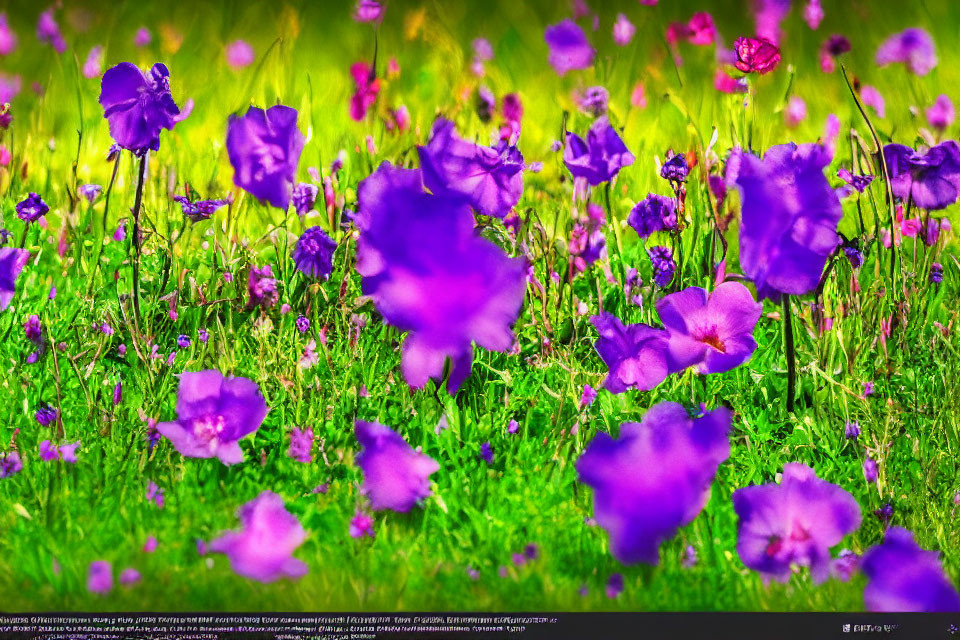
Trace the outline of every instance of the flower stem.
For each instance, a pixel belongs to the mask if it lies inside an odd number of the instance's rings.
[[[132,242],[134,249],[134,256],[132,264],[133,274],[133,301],[134,315],[139,326],[141,316],[140,312],[139,297],[140,288],[139,285],[139,271],[141,250],[140,241],[140,213],[148,152],[144,151],[140,161],[137,186],[134,206],[132,211],[133,221]]]
[[[783,293],[782,300],[782,309],[784,324],[784,348],[787,361],[787,389],[786,406],[787,412],[792,414],[794,411],[794,404],[796,385],[796,361],[791,308],[789,295]]]

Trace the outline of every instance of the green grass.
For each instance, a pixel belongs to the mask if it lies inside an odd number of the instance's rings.
[[[611,113],[638,162],[622,172],[610,196],[618,221],[649,191],[669,192],[653,169],[668,148],[702,152],[716,126],[718,154],[748,139],[756,150],[789,140],[815,141],[829,112],[844,123],[830,175],[864,153],[847,133],[852,127],[867,150],[873,144],[840,73],[821,74],[815,50],[828,33],[847,32],[854,44],[847,71],[887,96],[887,118],[872,118],[882,140],[914,144],[924,108],[960,80],[954,42],[960,28],[960,7],[945,0],[888,11],[876,3],[824,3],[828,18],[814,33],[794,13],[787,23],[783,64],[754,85],[755,100],[742,117],[741,99],[713,91],[713,48],[681,47],[684,64],[675,70],[661,36],[669,20],[689,18],[692,6],[645,8],[632,1],[602,10],[597,68],[558,79],[546,63],[543,27],[565,17],[566,7],[547,3],[391,3],[379,37],[379,66],[396,56],[402,71],[382,91],[379,109],[406,103],[415,130],[396,137],[380,125],[348,120],[349,64],[373,54],[373,31],[349,20],[349,7],[307,2],[265,7],[200,2],[170,10],[133,2],[111,10],[92,9],[90,30],[76,35],[60,12],[70,48],[61,58],[33,38],[36,9],[17,0],[8,12],[21,44],[4,68],[24,75],[24,91],[14,103],[14,125],[5,138],[17,171],[0,170],[1,220],[18,241],[23,230],[13,207],[30,190],[50,203],[49,230],[31,229],[25,241],[32,255],[11,308],[0,316],[0,402],[9,409],[0,424],[0,444],[17,430],[24,472],[0,482],[0,606],[5,610],[861,610],[863,578],[814,586],[805,571],[769,587],[736,557],[736,519],[729,496],[739,486],[772,481],[786,462],[802,461],[858,498],[864,524],[841,544],[859,553],[882,540],[883,527],[872,511],[891,501],[894,525],[910,528],[923,548],[938,549],[954,585],[960,582],[960,529],[955,518],[960,440],[960,341],[955,330],[944,338],[932,323],[956,324],[960,267],[948,247],[940,288],[925,284],[931,253],[905,240],[897,283],[888,280],[889,251],[872,249],[860,274],[861,293],[851,294],[849,264],[839,259],[823,292],[834,330],[817,336],[806,298],[796,319],[800,393],[795,416],[783,410],[786,380],[780,321],[763,316],[755,332],[759,347],[749,363],[727,374],[672,376],[653,392],[606,393],[582,412],[578,401],[585,382],[599,388],[606,370],[593,350],[595,334],[586,317],[570,315],[569,291],[550,282],[549,271],[567,260],[553,239],[567,237],[571,186],[558,157],[548,151],[568,110],[570,130],[583,133],[590,121],[574,107],[571,90],[602,82],[611,91]],[[340,232],[333,277],[318,287],[295,275],[289,253],[301,223],[235,191],[223,144],[227,115],[252,103],[294,105],[308,139],[298,177],[348,151],[336,191],[353,208],[356,186],[382,159],[412,165],[437,110],[455,118],[465,137],[490,133],[458,95],[476,82],[469,76],[470,40],[488,36],[497,52],[485,81],[497,95],[518,90],[525,109],[520,147],[528,161],[545,161],[542,174],[528,174],[519,210],[544,227],[543,237],[531,236],[537,276],[549,286],[546,304],[529,294],[517,324],[520,356],[476,350],[472,375],[454,398],[432,387],[413,393],[399,375],[399,335],[361,298],[352,240]],[[735,412],[731,457],[720,466],[709,503],[697,519],[661,548],[661,565],[623,567],[609,555],[606,533],[584,522],[592,513],[591,489],[576,482],[575,461],[594,435],[640,419],[648,407],[663,400],[728,406]],[[96,102],[100,84],[75,71],[95,43],[106,44],[108,66],[124,60],[167,63],[176,101],[196,100],[193,115],[161,138],[161,150],[151,157],[144,204],[149,232],[143,256],[143,318],[138,337],[131,327],[129,243],[108,242],[95,268],[104,202],[70,204],[76,183],[109,183],[108,131]],[[272,409],[257,434],[242,442],[247,461],[234,467],[179,456],[165,439],[147,456],[145,418],[173,419],[177,373],[208,368],[255,379]],[[376,539],[351,539],[346,530],[360,500],[354,419],[382,421],[440,463],[430,499],[410,514],[376,514]],[[236,527],[235,509],[266,488],[279,493],[310,534],[296,555],[310,566],[306,578],[264,586],[233,574],[224,556],[198,556],[194,542]],[[871,64],[876,45],[891,32],[913,24],[928,28],[937,40],[941,64],[924,79]],[[709,213],[702,171],[693,172],[689,188],[683,285],[709,284]],[[645,308],[630,307],[599,269],[577,278],[573,293],[596,313],[598,280],[608,309],[627,321],[657,321],[651,305],[660,293],[644,288]],[[209,198],[238,193],[229,229],[225,210],[179,235],[182,216],[167,191],[186,182]],[[290,314],[244,310],[243,274],[250,264],[273,263]],[[61,407],[65,437],[83,441],[76,466],[40,462],[37,443],[52,436],[32,415],[48,403]],[[140,570],[144,581],[101,598],[85,591],[87,566],[99,558]],[[136,165],[124,154],[110,203],[108,236],[133,205]],[[708,3],[727,42],[753,28],[739,1]],[[52,347],[38,365],[23,364],[30,347],[20,326],[32,312],[41,316]],[[322,444],[310,466],[286,457],[291,427],[312,426]],[[236,74],[222,63],[222,45],[240,36],[250,41],[263,60]],[[626,11],[639,30],[631,46],[618,50],[608,36],[616,10]],[[805,98],[810,117],[796,130],[786,130],[780,110],[790,92]],[[881,179],[861,201],[870,236],[875,218],[888,219]],[[297,367],[304,346],[325,325],[330,341],[312,370]],[[651,278],[643,248],[627,228],[622,263]],[[870,486],[863,479],[864,446],[879,452],[880,482]],[[509,558],[531,541],[540,545],[541,558],[518,569]],[[622,572],[627,586],[619,599],[606,598],[603,585],[613,572]],[[175,26],[185,37],[175,53],[160,43],[163,23]],[[156,40],[146,52],[133,49],[133,32],[149,24]],[[630,90],[638,80],[646,85],[648,108],[629,108]],[[881,317],[902,317],[884,349],[879,341]],[[149,479],[166,491],[162,511],[144,497]],[[848,199],[841,231],[856,234],[856,199]],[[856,419],[864,431],[856,443],[844,440],[844,424]],[[369,318],[354,345],[350,338],[353,313]],[[736,270],[736,222],[732,223],[728,270]],[[179,334],[194,342],[165,364]],[[700,556],[695,568],[680,566],[687,544]],[[297,312],[313,321],[308,336],[294,330]],[[485,233],[515,251],[497,223]],[[607,233],[614,275],[621,269],[612,233]],[[67,254],[57,256],[58,232],[68,227]],[[478,454],[488,440],[497,458],[488,466]],[[161,541],[153,555],[140,551],[148,534]],[[114,408],[111,392],[122,378],[124,401]],[[414,39],[404,37],[422,10],[422,27]],[[110,338],[90,327],[104,321],[117,330]],[[160,359],[139,359],[134,344],[146,355],[159,344]],[[28,89],[34,78],[47,88],[42,99]],[[365,152],[367,132],[375,138],[377,155]],[[875,381],[875,395],[859,397],[866,381]],[[211,333],[207,346],[195,338],[200,327]],[[505,433],[511,418],[520,422],[518,434]],[[434,433],[444,413],[451,428]],[[327,481],[327,494],[310,493]]]

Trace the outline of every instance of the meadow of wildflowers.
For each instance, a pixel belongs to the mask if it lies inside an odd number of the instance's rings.
[[[107,3],[64,0],[48,7],[10,0],[0,14],[0,407],[0,610],[589,610],[960,611],[960,326],[960,269],[954,236],[960,173],[955,112],[960,5],[944,0],[902,4],[831,0],[381,2]]]

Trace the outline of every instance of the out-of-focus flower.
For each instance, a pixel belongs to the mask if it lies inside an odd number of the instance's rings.
[[[739,519],[737,551],[745,565],[763,574],[785,582],[791,573],[791,565],[808,566],[814,581],[818,583],[827,579],[830,571],[830,548],[840,542],[845,535],[857,529],[861,520],[860,508],[854,497],[839,487],[818,478],[809,466],[799,463],[789,463],[784,466],[781,482],[742,488],[734,491],[733,498],[734,509]]]
[[[227,45],[225,49],[225,57],[228,65],[234,70],[238,70],[247,67],[255,61],[255,52],[251,45],[242,40],[236,40]]]
[[[314,434],[312,429],[307,428],[301,429],[295,427],[291,430],[290,437],[290,442],[288,452],[288,456],[294,460],[304,463],[309,463],[313,461],[312,447],[314,440]]]
[[[187,196],[175,195],[172,199],[181,205],[181,209],[184,216],[194,222],[198,222],[209,219],[217,210],[229,203],[229,200],[223,199],[197,200],[191,201]]]
[[[49,207],[38,194],[31,191],[27,197],[16,205],[17,216],[23,221],[28,223],[37,221],[49,212]]]
[[[883,544],[872,547],[864,554],[861,567],[869,582],[864,591],[864,601],[866,610],[874,612],[960,612],[960,596],[941,567],[938,552],[924,550],[917,545],[911,532],[895,526],[886,532]]]
[[[955,110],[952,102],[946,94],[940,94],[934,103],[926,111],[926,116],[929,123],[933,128],[941,130],[945,129],[953,124],[955,117]]]
[[[357,421],[355,427],[356,436],[363,449],[355,460],[363,473],[362,492],[370,499],[372,510],[388,509],[399,512],[407,512],[419,501],[430,495],[429,476],[440,468],[437,462],[425,454],[413,450],[399,434],[382,424]]]
[[[923,76],[930,72],[938,63],[933,39],[927,31],[919,28],[909,28],[893,35],[882,43],[877,50],[875,60],[877,65],[882,67],[894,63],[904,63],[908,70],[918,76]]]
[[[597,119],[588,131],[586,141],[574,134],[569,134],[564,152],[564,164],[575,178],[583,178],[593,187],[613,179],[623,167],[631,165],[636,160],[605,116]]]
[[[844,36],[839,34],[834,34],[825,40],[819,51],[821,70],[825,73],[831,73],[835,71],[836,67],[836,58],[845,53],[849,52],[851,49],[850,41]]]
[[[550,51],[548,60],[558,75],[563,75],[570,70],[585,69],[592,65],[597,51],[591,47],[582,29],[569,18],[557,24],[546,27],[544,37]]]
[[[879,118],[885,118],[885,101],[881,93],[874,87],[870,85],[865,85],[860,89],[861,99],[864,105],[869,106],[873,109]]]
[[[600,336],[595,345],[595,349],[609,369],[603,384],[604,388],[613,393],[618,394],[632,388],[644,391],[652,389],[661,383],[669,373],[667,335],[665,331],[643,324],[624,325],[617,317],[606,313],[589,318]]]
[[[784,116],[786,125],[792,128],[798,126],[807,116],[807,109],[806,104],[802,98],[796,95],[792,95],[789,100],[784,111]]]
[[[54,17],[54,8],[51,7],[40,14],[37,25],[37,38],[42,42],[49,43],[57,53],[61,54],[66,50],[67,46],[60,30],[60,28]]]
[[[622,13],[618,13],[613,28],[613,41],[619,46],[624,46],[630,43],[634,36],[636,31],[635,25],[628,19],[626,15]]]
[[[909,147],[899,144],[884,145],[883,152],[890,178],[891,189],[894,195],[905,202],[910,200],[915,207],[930,210],[941,210],[956,201],[960,190],[960,147],[955,141],[946,141],[931,148],[925,152],[915,151]]]
[[[380,88],[380,80],[375,76],[373,68],[367,62],[356,62],[350,68],[350,72],[355,84],[355,91],[350,101],[350,115],[352,119],[359,122],[363,120],[369,110],[376,101]]]
[[[112,565],[106,561],[101,560],[92,562],[89,566],[87,581],[87,590],[93,593],[104,594],[111,592],[113,586]]]
[[[808,0],[803,12],[803,18],[811,30],[817,30],[824,16],[824,12],[819,0]]]
[[[385,8],[381,3],[376,0],[358,0],[353,15],[353,17],[356,22],[362,23],[377,22],[381,21],[385,12]]]
[[[5,56],[10,54],[15,50],[17,43],[17,38],[15,34],[8,24],[7,17],[5,12],[0,12],[0,54]]]
[[[251,106],[243,117],[231,115],[228,122],[226,141],[228,155],[234,170],[234,183],[255,197],[281,209],[286,209],[290,202],[296,172],[305,139],[297,126],[298,110],[282,105],[275,105],[265,110]]]
[[[228,531],[209,543],[209,550],[216,553],[224,553],[229,558],[231,567],[237,574],[265,583],[273,582],[281,578],[300,578],[308,572],[306,564],[292,556],[294,550],[302,544],[306,537],[306,532],[296,517],[287,511],[281,497],[270,491],[263,491],[258,497],[240,507],[236,513],[243,527],[238,531]]]
[[[135,34],[134,41],[135,46],[142,48],[148,46],[152,41],[152,33],[145,27],[140,27]]]
[[[360,538],[366,536],[371,538],[375,537],[374,524],[373,518],[368,514],[361,511],[357,511],[350,521],[349,526],[349,535],[353,538]]]
[[[680,404],[662,401],[647,411],[640,423],[626,423],[621,425],[619,438],[615,440],[605,433],[599,433],[578,460],[576,466],[580,481],[594,488],[594,510],[596,521],[609,533],[611,554],[625,565],[640,562],[658,564],[660,544],[674,535],[679,528],[688,524],[699,514],[710,495],[710,487],[720,463],[729,457],[730,447],[728,436],[731,418],[729,410],[721,407],[694,420]]]
[[[84,77],[91,79],[101,76],[102,71],[103,59],[104,57],[103,48],[100,44],[92,47],[85,61],[82,69]]]

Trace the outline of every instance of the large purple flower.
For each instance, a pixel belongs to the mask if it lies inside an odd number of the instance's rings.
[[[336,242],[329,237],[320,227],[314,226],[305,230],[298,240],[292,254],[297,270],[311,277],[324,279],[328,278],[332,270],[333,256],[337,246]]]
[[[157,428],[158,432],[169,439],[180,454],[188,457],[207,458],[217,457],[226,465],[238,464],[244,460],[244,455],[237,441],[258,429],[269,410],[255,382],[243,377],[226,378],[217,370],[181,373],[178,392],[176,421],[158,423]]]
[[[5,247],[0,249],[0,311],[5,310],[9,305],[15,293],[15,282],[29,259],[29,251],[19,248]]]
[[[758,345],[752,335],[754,327],[762,312],[762,304],[756,302],[748,289],[738,282],[729,281],[721,284],[711,293],[699,287],[690,287],[662,298],[656,304],[657,312],[668,334],[670,371],[679,372],[691,366],[697,366],[700,373],[707,374],[730,371],[748,360]]]
[[[484,147],[462,139],[456,133],[453,123],[441,117],[434,124],[429,145],[418,147],[424,185],[435,193],[446,191],[463,195],[478,212],[485,215],[503,218],[519,200],[523,190],[523,159],[518,149],[503,140],[495,147]]]
[[[676,199],[654,194],[648,194],[646,198],[635,205],[630,212],[627,219],[628,223],[638,234],[642,238],[647,238],[653,233],[666,230],[673,230],[677,228]]]
[[[588,131],[586,141],[574,134],[568,134],[563,159],[566,166],[575,178],[585,178],[590,185],[595,186],[608,181],[615,177],[623,167],[631,165],[635,159],[613,127],[605,116],[596,120]]]
[[[770,147],[762,160],[743,150],[735,151],[727,165],[727,181],[736,185],[741,192],[742,218],[740,233],[740,262],[745,274],[755,282],[759,299],[786,294],[802,295],[814,289],[819,282],[827,257],[840,241],[836,230],[843,213],[839,199],[822,172],[831,160],[831,154],[819,144],[788,144]]]
[[[228,121],[226,144],[230,162],[234,169],[234,183],[255,197],[281,209],[286,209],[290,203],[295,176],[305,139],[297,126],[298,110],[282,105],[275,105],[266,110],[251,106],[243,117],[231,115]]]
[[[282,578],[300,578],[308,572],[306,564],[292,556],[293,551],[302,544],[306,537],[306,532],[296,517],[287,511],[280,496],[270,491],[263,491],[258,497],[240,507],[236,513],[242,524],[242,530],[226,532],[216,539],[210,542],[208,547],[210,551],[227,555],[232,569],[239,575],[266,583],[272,582]]]
[[[747,487],[736,490],[732,496],[734,509],[739,518],[737,551],[745,566],[781,581],[787,581],[791,572],[791,564],[809,567],[815,582],[822,582],[829,576],[831,561],[829,549],[840,542],[844,536],[858,528],[861,520],[860,508],[854,497],[841,488],[818,478],[809,466],[799,463],[787,463],[784,468],[780,484],[772,483]]]
[[[567,71],[588,68],[593,64],[596,52],[590,45],[584,32],[577,24],[569,18],[557,24],[547,27],[544,34],[544,38],[550,50],[548,61],[559,75],[564,75]]]
[[[517,317],[525,294],[525,260],[507,257],[499,247],[475,233],[473,216],[464,199],[444,194],[434,195],[423,192],[420,171],[395,168],[386,162],[358,186],[359,212],[354,218],[362,234],[358,242],[357,271],[363,276],[362,293],[371,296],[386,322],[410,333],[403,344],[403,375],[411,387],[421,388],[429,378],[441,379],[448,356],[452,362],[447,387],[454,394],[472,368],[472,341],[490,350],[507,351],[514,340],[511,328]]]
[[[960,596],[941,567],[938,552],[924,550],[917,545],[911,532],[895,526],[886,532],[884,543],[873,547],[864,554],[861,567],[869,582],[864,591],[864,599],[866,610],[876,612],[960,612]]]
[[[936,66],[937,58],[933,39],[929,33],[919,28],[909,28],[901,32],[893,35],[880,45],[876,53],[876,64],[882,67],[894,63],[903,63],[915,75],[924,76]]]
[[[884,146],[883,151],[889,174],[893,194],[904,201],[911,200],[914,206],[924,209],[933,210],[943,209],[957,200],[960,189],[960,147],[955,141],[946,141],[931,148],[925,152],[915,151],[909,147],[899,144],[889,144]]]
[[[661,402],[650,409],[639,423],[626,423],[621,426],[619,439],[615,440],[605,433],[598,433],[576,464],[580,481],[594,488],[594,510],[596,521],[609,533],[611,554],[622,563],[658,563],[660,544],[674,535],[678,529],[694,520],[709,499],[710,487],[720,463],[729,457],[730,412],[722,407],[693,419],[681,405],[670,402]]]
[[[104,110],[104,115],[108,122],[110,133],[115,142],[123,148],[139,153],[147,149],[157,151],[159,147],[159,136],[162,129],[172,130],[179,120],[180,112],[172,97],[169,84],[169,73],[165,65],[156,62],[146,73],[130,62],[123,62],[106,71],[102,77],[99,101]]]
[[[374,510],[388,509],[399,512],[407,512],[419,501],[430,495],[429,476],[440,468],[438,463],[430,457],[411,448],[401,436],[385,425],[357,420],[355,427],[356,438],[363,448],[356,460],[364,475],[362,491],[369,499]]]
[[[646,391],[654,388],[662,382],[670,372],[668,362],[669,358],[667,336],[667,332],[642,323],[625,325],[615,315],[604,313],[590,318],[600,336],[595,345],[595,349],[609,369],[603,385],[608,391],[618,394],[630,389]]]

